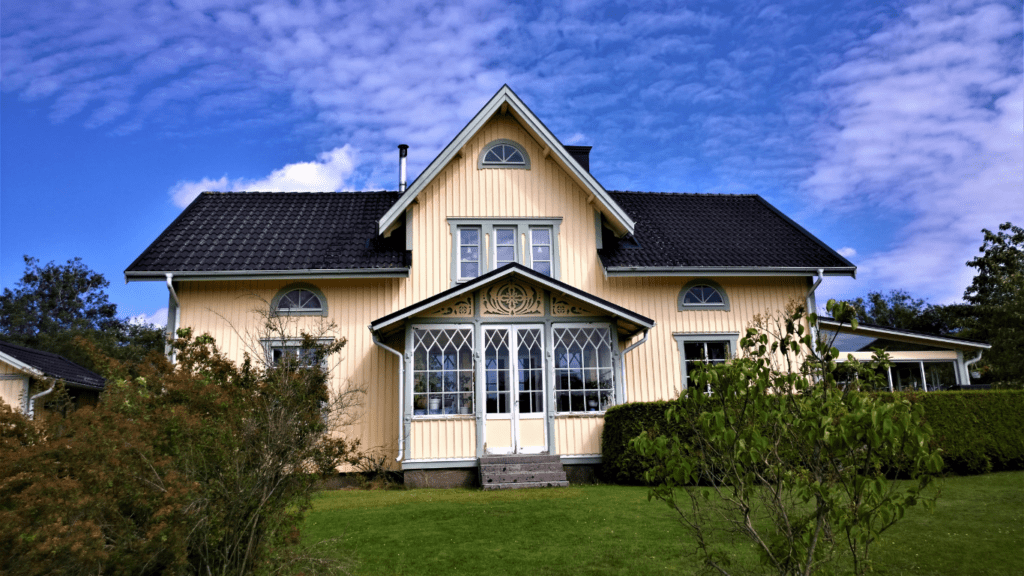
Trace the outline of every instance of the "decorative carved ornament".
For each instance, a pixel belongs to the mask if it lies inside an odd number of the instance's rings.
[[[448,302],[426,314],[427,316],[470,317],[474,315],[474,300],[472,294],[466,294],[463,298]]]
[[[585,307],[578,306],[567,300],[561,299],[555,295],[551,295],[551,314],[555,316],[579,316],[590,315],[591,311]]]
[[[482,315],[499,316],[543,315],[543,304],[541,296],[536,288],[527,284],[523,284],[510,280],[503,283],[492,285],[483,292],[482,301]]]

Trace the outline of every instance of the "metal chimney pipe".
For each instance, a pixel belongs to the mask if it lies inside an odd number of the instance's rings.
[[[406,188],[406,159],[409,146],[405,144],[398,145],[399,151],[399,192],[405,192]]]

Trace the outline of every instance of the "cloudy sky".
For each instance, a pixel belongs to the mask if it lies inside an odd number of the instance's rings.
[[[416,175],[504,82],[510,85],[565,144],[593,145],[591,170],[606,189],[760,194],[859,266],[858,280],[828,279],[818,300],[901,288],[937,304],[959,300],[972,275],[964,263],[976,254],[984,229],[1006,221],[1024,225],[1024,40],[1021,2],[742,1],[696,2],[427,2],[184,0],[136,2],[125,0],[4,0],[0,7],[0,98],[0,284],[8,288],[23,274],[22,254],[61,262],[77,255],[112,282],[109,292],[123,314],[163,320],[167,289],[158,283],[123,283],[122,271],[201,190],[368,190],[397,188],[396,144],[410,144],[410,173]]]

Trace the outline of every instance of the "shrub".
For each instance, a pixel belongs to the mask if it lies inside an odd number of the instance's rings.
[[[182,330],[176,343],[178,365],[141,377],[111,378],[98,406],[30,421],[6,408],[0,412],[0,570],[4,574],[248,574],[258,571],[273,573],[303,570],[330,574],[342,567],[294,551],[300,525],[318,477],[335,474],[342,461],[355,462],[354,445],[330,433],[333,424],[347,412],[347,397],[330,394],[323,369],[306,365],[270,367],[245,362],[239,367],[222,357],[209,336],[194,338]],[[307,336],[303,345],[318,356],[339,351],[344,340],[323,348]]]

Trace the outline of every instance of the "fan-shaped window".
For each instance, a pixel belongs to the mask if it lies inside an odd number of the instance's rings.
[[[300,284],[293,284],[282,289],[274,298],[271,304],[271,310],[273,314],[283,315],[314,316],[327,316],[326,299],[321,291],[312,285]]]
[[[530,169],[529,157],[525,150],[517,143],[510,140],[500,139],[487,144],[481,153],[478,164],[478,168],[509,168]]]
[[[690,282],[681,290],[678,301],[678,310],[729,310],[729,302],[725,290],[715,282],[705,279],[699,279]]]

